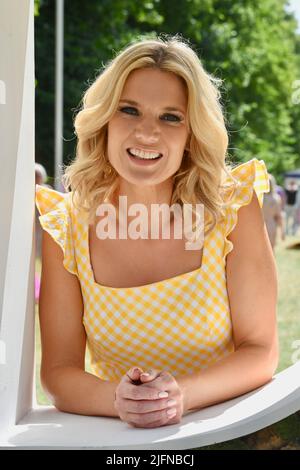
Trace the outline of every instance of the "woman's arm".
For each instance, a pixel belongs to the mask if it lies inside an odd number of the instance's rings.
[[[227,285],[232,321],[235,352],[201,372],[178,377],[177,381],[184,392],[185,400],[185,411],[205,407],[238,396],[254,389],[270,381],[278,365],[278,344],[276,318],[277,288],[276,266],[256,194],[254,193],[251,203],[241,208],[238,213],[238,223],[229,237],[235,247],[227,256]]]
[[[118,384],[111,382],[104,381],[93,375],[85,372],[85,360],[86,334],[82,323],[83,305],[80,285],[77,277],[66,270],[63,265],[63,253],[61,249],[48,233],[43,230],[42,251],[42,268],[39,307],[42,349],[41,380],[43,387],[55,406],[62,411],[86,415],[118,416],[113,404],[115,390]]]

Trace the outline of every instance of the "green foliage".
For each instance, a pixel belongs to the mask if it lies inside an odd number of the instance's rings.
[[[39,12],[39,8],[40,0],[34,0],[34,15],[37,16],[38,16]]]
[[[115,55],[118,50],[135,38],[160,34],[180,34],[188,40],[209,72],[223,79],[222,100],[230,140],[228,153],[231,160],[244,161],[254,157],[265,160],[269,170],[280,178],[283,172],[300,164],[300,105],[292,101],[294,82],[300,78],[300,38],[296,33],[296,19],[285,10],[286,0],[262,0],[258,2],[251,0],[180,0],[150,0],[141,2],[137,0],[91,0],[84,2],[77,0],[65,0],[64,93],[64,153],[65,163],[75,156],[75,138],[73,130],[73,118],[85,90],[101,70],[102,66]],[[51,0],[39,0],[39,14],[36,18],[36,48],[37,92],[36,106],[37,118],[37,160],[45,164],[48,171],[53,175],[54,77],[54,57],[55,37],[54,33],[55,3]]]

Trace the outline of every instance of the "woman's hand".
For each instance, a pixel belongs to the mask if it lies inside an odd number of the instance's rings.
[[[152,428],[180,422],[182,416],[184,411],[184,394],[175,379],[170,373],[163,371],[161,372],[152,370],[144,374],[140,368],[133,368],[128,371],[121,380],[116,390],[115,399],[115,407],[121,419],[135,427],[146,428]]]
[[[188,411],[187,407],[187,403],[186,388],[183,381],[177,380],[174,378],[172,374],[166,371],[160,371],[151,369],[146,372],[143,372],[140,376],[140,380],[143,384],[151,382],[151,384],[159,389],[162,388],[168,392],[169,396],[168,400],[172,400],[175,401],[174,408],[176,408],[176,415],[169,420],[167,424],[175,424],[180,422],[183,415]]]

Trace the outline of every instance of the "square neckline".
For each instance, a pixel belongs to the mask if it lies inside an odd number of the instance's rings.
[[[123,287],[118,287],[106,286],[97,282],[95,279],[94,273],[91,261],[90,251],[90,247],[89,243],[90,241],[89,230],[89,226],[88,222],[85,223],[84,238],[84,244],[87,260],[89,274],[91,278],[92,283],[97,287],[102,289],[106,289],[120,291],[128,291],[146,289],[152,288],[165,283],[165,284],[173,282],[178,279],[190,276],[197,273],[201,273],[203,271],[203,267],[205,263],[206,257],[206,238],[204,235],[204,239],[202,249],[202,253],[201,266],[191,271],[185,273],[179,274],[175,276],[151,283],[137,286]]]

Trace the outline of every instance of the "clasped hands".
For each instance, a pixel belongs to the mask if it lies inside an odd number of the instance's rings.
[[[151,370],[144,372],[138,367],[132,368],[123,376],[116,389],[114,405],[119,415],[120,419],[135,427],[142,428],[152,428],[179,423],[186,410],[186,398],[184,389],[169,372],[165,371]]]

